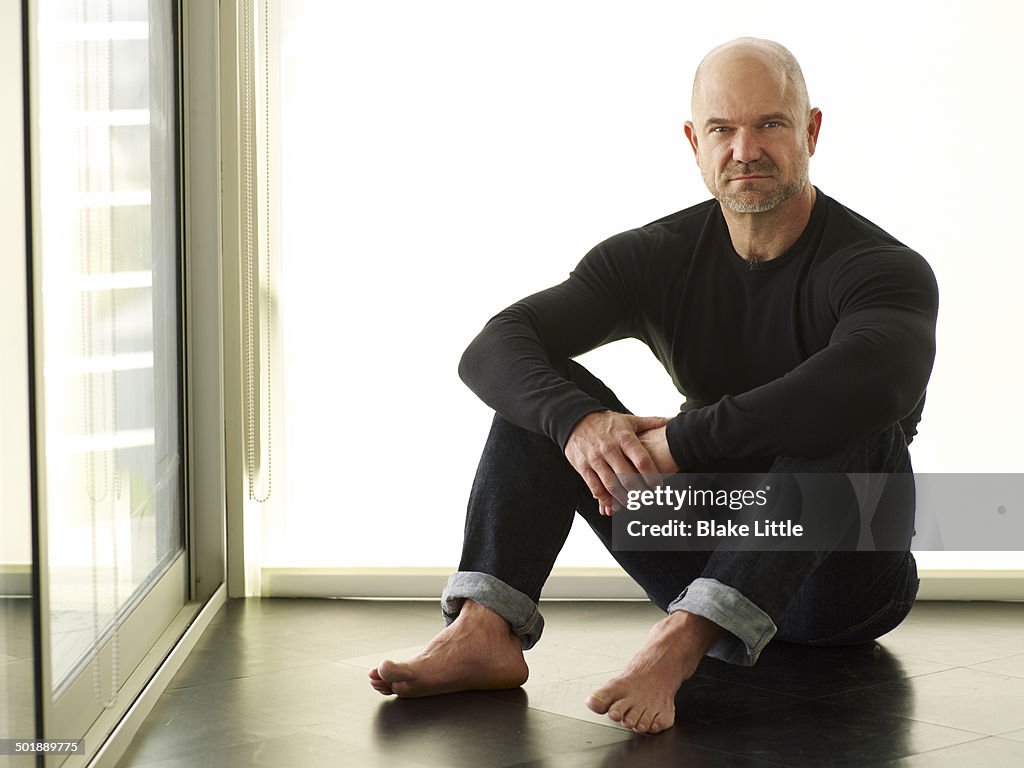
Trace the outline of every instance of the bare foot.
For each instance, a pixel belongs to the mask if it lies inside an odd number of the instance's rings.
[[[527,681],[528,673],[520,639],[511,631],[508,623],[493,611],[467,599],[457,619],[437,635],[418,656],[406,662],[384,661],[369,673],[372,687],[383,695],[396,695],[400,697],[418,697],[469,690],[517,688]]]
[[[633,657],[624,671],[589,696],[585,704],[595,713],[607,714],[609,718],[638,733],[658,733],[672,726],[675,719],[674,697],[683,683],[693,675],[702,656],[726,632],[721,627],[697,615],[680,611],[671,614],[653,627],[645,644]]]

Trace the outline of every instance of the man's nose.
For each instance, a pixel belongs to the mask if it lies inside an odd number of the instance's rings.
[[[744,163],[749,163],[759,160],[761,156],[761,151],[760,144],[756,135],[751,131],[741,128],[734,133],[732,148],[733,158],[735,162]]]

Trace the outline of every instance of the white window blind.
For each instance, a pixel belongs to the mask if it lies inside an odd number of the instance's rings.
[[[282,439],[275,441],[274,499],[262,508],[262,567],[456,566],[459,557],[465,501],[491,414],[458,380],[455,367],[465,345],[490,316],[518,298],[562,280],[589,247],[614,234],[707,198],[683,134],[693,70],[706,50],[741,33],[774,38],[790,47],[804,66],[813,104],[822,108],[825,121],[810,177],[819,187],[923,253],[936,270],[942,294],[938,356],[913,461],[918,472],[1020,472],[1024,411],[1015,405],[1022,368],[1016,337],[1024,319],[1018,292],[1024,276],[1022,246],[1008,233],[1004,214],[1019,196],[1013,174],[1002,173],[1001,143],[1023,115],[1020,100],[1009,99],[1024,61],[1017,39],[1024,13],[1018,6],[990,0],[969,3],[867,2],[825,20],[819,7],[802,2],[736,2],[727,9],[674,2],[372,3],[289,0],[280,3],[275,129],[279,158],[271,191],[280,221],[280,273],[275,312],[283,342],[276,399]],[[681,400],[652,356],[637,343],[624,342],[588,355],[585,361],[638,413],[673,414]],[[922,566],[1024,568],[1021,552],[923,555]],[[574,531],[560,564],[599,567],[614,562],[586,532]]]

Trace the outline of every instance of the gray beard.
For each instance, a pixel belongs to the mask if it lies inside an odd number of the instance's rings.
[[[790,185],[780,188],[771,195],[758,200],[748,201],[733,196],[719,193],[714,196],[723,205],[740,214],[752,214],[763,213],[771,210],[787,200],[795,196],[803,188],[808,178],[805,176]]]

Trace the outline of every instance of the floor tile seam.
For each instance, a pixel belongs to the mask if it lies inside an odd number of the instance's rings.
[[[300,650],[300,648],[294,645],[281,644],[273,642],[261,641],[262,644],[275,649],[307,654],[316,658],[319,663],[327,662],[340,663],[338,657],[335,655],[330,656],[326,655],[322,655],[310,650]],[[367,645],[373,644],[371,640],[366,640]],[[352,655],[345,658],[355,658],[357,655]],[[361,656],[366,654],[357,654]]]
[[[996,672],[988,670],[976,669],[973,664],[965,664],[953,667],[953,669],[969,671],[1002,678],[1008,678],[1018,680],[1024,680],[1024,677],[1003,672]],[[990,661],[997,661],[1000,659],[994,659]],[[952,670],[942,670],[947,672]],[[983,663],[991,663],[989,662],[980,662]]]
[[[536,677],[532,676],[533,667],[530,667],[531,673],[531,677],[527,682],[527,686],[531,680],[538,685],[543,685],[572,682],[584,679],[589,677],[602,676],[610,674],[616,674],[623,671],[627,665],[620,660],[614,657],[608,657],[601,654],[604,659],[607,659],[607,663],[616,665],[607,669],[595,669],[587,671],[569,678],[562,678],[545,682],[540,682],[540,675],[545,674],[544,669],[539,669]]]
[[[680,729],[678,721],[675,726],[664,733],[682,744],[728,756],[764,764],[768,766],[777,766],[777,768],[804,768],[805,764],[795,764],[773,760],[751,754],[713,747],[686,739],[683,735],[686,732]]]
[[[823,701],[815,699],[816,703],[848,710],[860,712],[868,712],[876,714],[883,714],[889,717],[911,723],[919,723],[981,737],[993,737],[996,735],[959,726],[952,725],[918,717],[908,717],[891,712],[874,709],[866,709],[845,704]],[[1015,728],[1005,732],[1009,733],[1019,729]]]
[[[282,673],[290,671],[297,671],[328,662],[337,661],[333,659],[306,654],[311,658],[284,663],[279,665],[270,660],[263,661],[257,660],[251,660],[252,666],[268,666],[273,667],[262,671],[258,671],[239,673],[238,674],[232,673],[232,677],[221,678],[221,680],[225,680],[264,674],[278,673]],[[187,674],[193,674],[187,668],[185,668]]]
[[[188,758],[206,751],[214,751],[227,748],[240,747],[300,733],[292,727],[286,725],[285,728],[292,728],[289,732],[269,737],[261,737],[245,739],[238,741],[218,741],[210,747],[184,751],[169,751],[162,757],[142,762],[133,762],[125,765],[119,762],[115,768],[132,768],[155,764],[174,758]],[[147,735],[141,732],[134,737],[140,741],[133,740],[129,749],[137,745],[141,751],[144,747]],[[253,720],[262,724],[278,725],[246,714],[243,719]]]
[[[789,764],[775,762],[724,751],[699,745],[693,745],[702,750],[731,757],[736,757],[746,760],[752,760],[769,768],[796,768]],[[596,757],[606,750],[614,748],[630,740],[626,739],[620,742],[613,742],[608,744],[592,746],[582,750],[576,750],[580,754],[594,752]],[[501,768],[521,768],[538,764],[538,758],[501,766]],[[644,738],[671,738],[671,729],[662,733],[643,737]],[[560,752],[547,755],[540,760],[546,761],[566,753]]]
[[[924,656],[917,653],[913,653],[901,652],[887,649],[883,647],[886,653],[898,662],[905,660],[921,662],[925,662],[938,665],[944,668],[943,670],[931,670],[934,671],[942,671],[964,665],[946,660],[941,660],[928,656]],[[924,672],[905,675],[907,677],[918,676],[921,674],[930,674],[930,672]]]
[[[598,670],[594,672],[589,672],[573,677],[544,680],[540,678],[534,681],[537,687],[567,683],[576,683],[590,677],[600,675],[603,677],[608,676],[605,682],[624,670],[624,665],[613,669],[605,670]],[[529,688],[524,685],[524,689],[529,693]],[[600,684],[595,682],[595,687],[599,687]]]
[[[859,712],[869,712],[878,713],[877,709],[866,709],[846,704],[841,704],[822,700],[831,696],[842,695],[843,692],[830,694],[822,697],[806,698],[799,698],[795,701],[786,702],[776,705],[746,711],[709,720],[697,721],[703,724],[721,724],[727,721],[777,709],[812,703],[823,704],[827,706]],[[924,719],[907,717],[890,712],[881,712],[889,717],[910,722],[915,722],[983,737],[993,737],[997,734],[989,734],[957,726],[953,726]],[[1015,727],[1003,733],[1011,733],[1021,729]],[[779,691],[767,691],[771,693],[779,694]]]
[[[784,763],[760,757],[755,757],[751,755],[702,745],[690,744],[692,746],[697,746],[704,750],[715,753],[745,760],[749,760],[769,766],[775,766],[778,768],[801,768],[790,763]],[[668,735],[672,736],[675,730],[675,727],[666,732]],[[688,744],[688,742],[679,740],[681,743]]]
[[[923,756],[931,753],[935,753],[955,749],[980,742],[997,737],[981,735],[980,738],[970,740],[923,750],[900,756],[883,763],[876,764],[870,768],[891,768],[896,765],[901,761],[912,757]]]
[[[525,709],[531,709],[548,717],[555,718],[569,724],[581,724],[611,729],[628,737],[633,735],[620,726],[609,722],[608,724],[596,722],[564,713],[526,705]],[[477,691],[480,695],[489,697],[492,702],[508,707],[521,707],[521,704],[502,700],[498,695],[501,691]],[[300,730],[314,735],[323,736],[346,746],[356,748],[364,748],[364,745],[350,743],[341,739],[315,732],[310,728],[318,728],[319,726],[308,728],[300,726]],[[369,723],[376,719],[376,714],[345,723],[347,727],[364,722]],[[387,697],[386,701],[397,701],[399,697]]]
[[[620,656],[612,655],[601,650],[595,650],[592,648],[580,648],[572,645],[568,645],[555,641],[551,642],[538,647],[538,650],[548,651],[555,649],[567,651],[584,652],[597,656],[602,656],[609,659],[619,660]],[[528,651],[523,654],[529,663],[530,651]]]
[[[176,710],[191,711],[195,703],[191,695],[186,696],[170,691],[165,691],[158,699],[157,706],[171,707]],[[289,729],[292,733],[297,726],[283,724],[278,720],[271,720],[253,715],[246,706],[238,706],[231,710],[230,716],[235,720],[249,720],[260,725],[268,725],[280,728]],[[156,722],[155,716],[151,712],[144,721],[143,727]],[[213,707],[218,710],[218,707]]]
[[[321,734],[305,733],[298,730],[266,738],[260,738],[229,744],[218,744],[208,751],[214,752],[267,742],[268,743],[297,735],[308,736],[317,736]],[[169,760],[188,759],[198,752],[170,754],[155,760],[148,760],[144,762],[118,763],[116,768],[147,768],[164,764]],[[354,745],[344,744],[350,747]],[[429,768],[428,765],[422,768]]]
[[[367,673],[367,680],[369,680],[369,669],[364,665],[360,664],[356,664],[350,661],[346,660],[338,660],[337,663],[350,668],[363,671]],[[357,656],[352,658],[358,658]]]
[[[201,692],[200,689],[212,690],[217,687],[225,688],[232,685],[236,685],[243,682],[276,675],[285,676],[292,672],[296,673],[316,667],[326,665],[343,668],[347,671],[359,668],[329,659],[324,658],[311,665],[271,670],[264,672],[225,679],[216,680],[189,686],[182,686],[166,689],[162,696],[169,695],[184,699],[192,697]]]
[[[1012,657],[1002,657],[1000,658],[992,659],[987,661],[963,665],[959,668],[969,669],[980,672],[985,672],[993,674],[1001,675],[1018,679],[1024,679],[1024,673],[999,672],[995,672],[991,670],[977,668],[981,665],[1002,661],[1006,658],[1014,658]]]
[[[845,687],[841,689],[822,694],[802,696],[806,699],[817,701],[828,698],[858,692],[863,692],[875,688],[879,688],[904,682],[912,679],[916,679],[936,674],[946,673],[958,669],[969,669],[969,667],[961,667],[951,666],[945,669],[936,670],[894,678],[888,681],[870,683],[862,685],[855,685],[852,687]],[[849,708],[860,709],[859,707],[851,707]]]
[[[738,686],[743,688],[747,688],[762,693],[768,693],[776,695],[784,695],[802,701],[807,701],[815,699],[820,697],[793,693],[777,689],[769,688],[759,685],[738,682],[731,680],[702,675],[698,673],[692,677],[706,681],[710,681],[720,685]],[[834,693],[825,695],[834,695]]]
[[[225,684],[255,677],[259,677],[268,674],[274,674],[285,673],[291,671],[295,671],[322,664],[325,660],[318,657],[311,662],[260,672],[235,675],[228,677],[224,677],[206,682],[194,683],[186,685],[175,685],[173,681],[169,684],[165,690],[169,693],[175,691],[188,690],[207,685]]]
[[[809,699],[818,700],[829,697],[843,695],[847,693],[857,692],[861,692],[875,688],[880,688],[886,686],[890,686],[912,680],[916,681],[931,676],[944,674],[961,669],[970,669],[969,667],[960,665],[954,665],[944,669],[936,670],[898,677],[888,681],[871,683],[866,685],[847,688],[829,693],[820,695],[808,696]],[[983,672],[983,670],[973,670],[971,671]]]
[[[605,722],[595,721],[584,716],[579,717],[551,709],[547,709],[542,706],[538,706],[527,704],[526,708],[549,715],[554,715],[581,723],[583,723],[619,732],[627,732],[627,730],[622,726],[609,720]],[[581,707],[585,706],[581,704]]]
[[[338,622],[320,627],[307,627],[283,626],[257,630],[249,629],[242,632],[233,632],[236,636],[247,642],[270,643],[280,640],[300,640],[306,638],[339,639],[359,633],[371,637],[384,633],[393,632],[402,634],[419,632],[436,634],[437,628],[443,628],[440,622],[436,623],[425,617],[413,617],[408,618],[420,618],[418,622],[404,621],[399,624],[392,623],[390,626],[381,622],[368,619],[355,622]]]
[[[285,736],[304,735],[312,735],[330,738],[321,733],[316,733],[313,729],[338,726],[335,720],[328,720],[320,723],[295,725],[291,724],[282,726],[289,729],[288,733],[273,737],[278,738]],[[281,726],[281,721],[263,717],[247,712],[246,718],[266,725]],[[345,727],[362,724],[370,724],[375,719],[375,715],[366,715],[345,721]],[[335,739],[333,740],[350,747],[358,746]]]
[[[168,686],[163,695],[174,695],[178,693],[188,691],[190,696],[204,688],[210,690],[217,686],[225,687],[243,681],[263,677],[274,674],[280,674],[295,670],[299,670],[309,668],[306,666],[272,670],[263,672],[241,675],[188,685]],[[321,664],[326,660],[319,660],[309,667]]]
[[[259,655],[255,657],[254,652],[261,650],[266,651],[287,651],[293,654],[310,656],[312,660],[310,663],[317,663],[322,658],[305,652],[299,651],[289,647],[276,645],[264,642],[249,642],[243,641],[243,647],[229,652],[219,649],[207,647],[197,648],[192,651],[182,668],[186,668],[204,657],[226,656],[234,662],[240,659],[257,663],[261,663]],[[297,664],[293,666],[302,666],[305,664]]]
[[[922,754],[953,748],[997,737],[947,726],[937,726],[952,730],[957,730],[978,737],[918,752],[910,752],[898,756],[884,763],[872,764],[878,768],[882,766],[892,766],[902,760]],[[770,762],[765,758],[752,754],[737,752],[725,752],[730,755],[745,759],[766,762]],[[694,746],[706,749],[713,749],[700,742],[691,740],[681,735],[676,737],[678,741],[689,746]],[[775,763],[782,768],[804,768],[807,763]],[[870,768],[870,766],[861,766],[861,768]],[[1002,739],[1006,742],[1011,740]]]
[[[492,768],[517,768],[520,766],[528,766],[532,764],[536,764],[540,759],[545,762],[557,760],[560,757],[569,754],[581,753],[604,749],[614,748],[631,741],[631,737],[636,735],[630,733],[627,737],[617,741],[611,741],[604,744],[590,746],[585,749],[574,749],[570,747],[556,751],[546,752],[543,756],[524,761],[519,760],[513,763],[502,763],[492,766]]]
[[[539,706],[527,705],[527,708],[550,715],[555,715],[622,733],[630,734],[630,732],[621,725],[609,720],[605,722],[599,722],[583,717],[578,717]],[[685,727],[686,723],[677,720],[673,728],[657,736],[663,735],[671,737],[675,733],[679,733],[680,727]],[[750,759],[749,755],[718,750],[699,744],[692,744],[703,749],[722,752],[729,755]],[[740,715],[717,718],[712,721],[697,721],[703,724],[709,724]],[[772,765],[776,765],[786,768],[791,768],[786,764],[765,761],[761,758],[756,758]],[[768,707],[743,713],[745,715],[769,710],[773,707]]]
[[[726,715],[709,719],[700,719],[693,721],[702,724],[710,725],[722,723],[724,721],[739,717],[761,714],[785,707],[793,706],[804,703],[807,703],[812,700],[793,697],[797,700],[783,702],[750,710],[745,710],[741,713]]]

